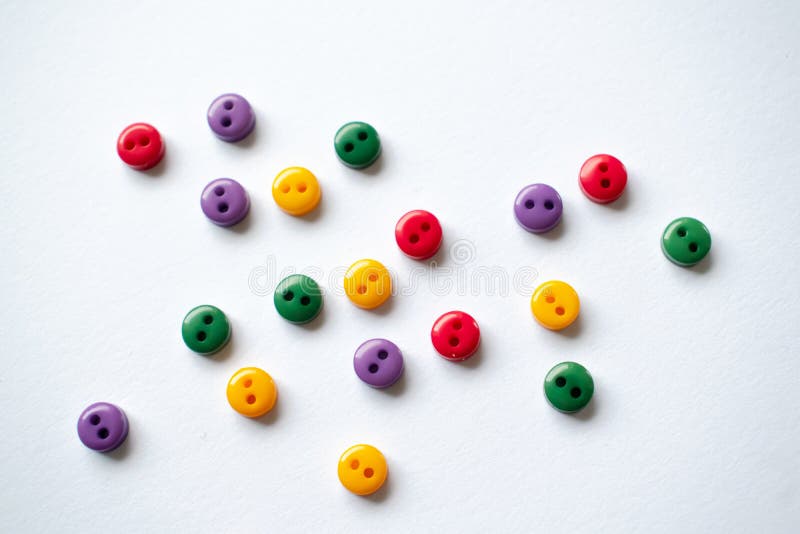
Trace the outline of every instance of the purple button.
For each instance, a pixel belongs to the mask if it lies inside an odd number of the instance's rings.
[[[386,388],[395,383],[401,376],[403,369],[403,358],[400,349],[393,343],[385,339],[377,338],[366,341],[359,346],[354,355],[354,368],[357,375],[361,380],[376,388]]]
[[[514,214],[519,224],[528,231],[536,233],[541,233],[549,231],[559,223],[563,212],[563,206],[561,198],[557,191],[549,185],[543,184],[534,184],[524,187],[517,195],[514,206]]]
[[[245,189],[237,181],[227,178],[220,178],[211,182],[205,187],[201,196],[201,207],[206,216],[213,222],[221,226],[231,226],[241,221],[248,213],[250,205],[249,197]]]
[[[242,96],[230,92],[217,97],[211,104],[207,113],[208,124],[217,137],[228,142],[236,142],[248,136],[255,126],[255,113],[249,102]]]
[[[80,415],[77,426],[78,435],[83,444],[89,448],[101,452],[112,451],[124,442],[128,434],[129,424],[126,416],[120,408],[107,402],[97,402],[87,407]]]

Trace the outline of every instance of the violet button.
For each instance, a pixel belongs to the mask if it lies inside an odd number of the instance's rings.
[[[218,97],[211,103],[207,113],[208,124],[217,137],[228,142],[235,142],[243,139],[249,135],[255,126],[255,113],[249,102],[242,96],[229,92]]]
[[[201,199],[201,206],[204,213],[211,221],[220,226],[231,226],[245,218],[249,211],[250,203],[249,197],[244,187],[233,179],[225,178],[219,178],[209,183],[202,192]]]
[[[377,338],[366,341],[359,346],[354,355],[354,368],[357,375],[362,381],[375,388],[386,388],[395,383],[403,373],[403,358],[400,349],[393,343],[385,339]]]
[[[128,435],[129,425],[126,415],[119,407],[107,402],[97,402],[87,407],[80,415],[77,426],[78,435],[83,444],[90,449],[101,452],[111,451],[123,443]]]
[[[554,228],[560,222],[563,210],[562,199],[556,190],[547,184],[532,184],[523,188],[517,196],[514,205],[514,212],[517,222],[525,229],[534,233],[544,233]]]

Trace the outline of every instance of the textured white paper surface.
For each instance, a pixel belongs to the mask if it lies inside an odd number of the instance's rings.
[[[0,11],[2,85],[0,143],[3,170],[0,414],[0,518],[4,532],[738,532],[791,533],[800,521],[800,400],[798,245],[800,186],[800,4],[793,2],[351,2],[3,2]],[[323,316],[307,327],[292,326],[275,313],[271,293],[280,273],[293,269],[311,272],[327,290]],[[583,362],[595,376],[596,395],[589,409],[576,418],[549,407],[541,392],[544,373],[562,359]],[[401,292],[375,313],[354,308],[338,288],[344,267],[365,256],[389,265]],[[79,443],[74,426],[83,407],[99,399],[119,404],[131,419],[130,439],[114,454],[94,454]],[[225,383],[236,369],[252,364],[269,371],[280,387],[276,412],[257,422],[240,417],[225,402]],[[352,496],[337,482],[336,462],[343,449],[360,441],[376,445],[390,461],[387,486],[370,499]],[[352,351],[369,337],[389,337],[401,347],[407,361],[403,380],[387,391],[370,390],[352,371]],[[474,314],[484,334],[480,354],[463,365],[435,355],[428,336],[434,318],[453,308]],[[220,306],[233,322],[232,344],[214,359],[191,354],[180,340],[184,312],[202,302]],[[406,210],[433,210],[444,224],[445,242],[434,267],[403,257],[393,240],[394,223]],[[535,284],[551,279],[566,279],[582,297],[581,319],[562,334],[535,325],[527,301]],[[666,262],[658,243],[666,223],[682,214],[699,218],[712,230],[713,251],[702,265],[686,270]],[[528,235],[512,219],[516,191],[532,181],[552,184],[564,197],[564,222],[547,236]],[[630,171],[627,193],[612,206],[593,205],[579,191],[576,174],[585,158],[600,151],[617,155]],[[253,204],[247,222],[230,230],[211,225],[198,206],[204,184],[220,176],[236,178],[249,190]],[[315,215],[298,220],[279,211],[269,189],[278,170],[304,165],[319,177],[324,197]],[[215,95],[240,91],[257,109],[256,133],[238,146],[217,141],[206,124],[205,110]],[[117,133],[134,121],[150,121],[166,136],[165,163],[145,174],[125,168],[114,151]],[[385,147],[379,164],[364,172],[349,170],[336,160],[332,134],[348,120],[367,120],[379,130]]]

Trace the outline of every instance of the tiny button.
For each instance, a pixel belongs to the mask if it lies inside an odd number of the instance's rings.
[[[412,258],[420,260],[427,259],[436,254],[442,242],[442,229],[438,220],[432,213],[422,210],[414,210],[403,215],[396,224],[395,233],[396,242],[403,253]]]
[[[279,314],[288,321],[297,324],[303,324],[312,321],[321,311],[323,304],[322,292],[316,281],[306,275],[296,274],[284,278],[277,286],[274,293],[274,305]]]
[[[111,451],[123,443],[127,437],[129,428],[128,420],[123,410],[113,404],[105,402],[97,402],[87,407],[80,415],[77,426],[78,435],[83,444],[90,449],[101,452]]]
[[[690,217],[681,217],[671,221],[664,231],[661,242],[662,251],[669,260],[678,265],[689,267],[699,262],[709,253],[711,246],[711,238],[709,230],[701,221]]]
[[[560,281],[548,281],[538,286],[531,297],[531,310],[536,320],[543,326],[552,330],[560,330],[566,328],[577,319],[580,309],[580,303],[577,292],[567,283]]]
[[[439,354],[447,360],[456,361],[466,360],[476,352],[480,342],[480,330],[475,319],[467,313],[459,311],[452,311],[444,314],[435,321],[431,331],[431,339],[434,347]]]
[[[387,339],[376,338],[364,342],[356,349],[354,357],[354,368],[357,375],[362,381],[375,388],[386,388],[394,384],[401,377],[403,370],[403,358],[400,349],[393,343]]]
[[[308,169],[301,167],[289,167],[280,172],[273,181],[272,190],[273,199],[282,210],[291,215],[300,216],[307,214],[316,208],[321,198],[321,190],[318,180]]]
[[[252,418],[259,417],[269,412],[274,406],[277,399],[277,388],[271,376],[260,368],[252,367],[245,367],[237,371],[229,380],[226,393],[228,401],[232,408],[241,415]]]
[[[214,99],[208,109],[207,116],[208,124],[215,135],[222,140],[228,142],[234,142],[242,140],[251,133],[255,125],[255,113],[249,102],[242,96],[229,92]]]
[[[544,381],[544,393],[549,403],[558,410],[567,413],[577,412],[585,407],[590,401],[593,395],[594,389],[593,379],[584,366],[574,362],[562,362],[553,367],[547,374]]]
[[[358,444],[347,449],[341,456],[338,463],[338,476],[342,485],[351,492],[357,495],[369,495],[381,488],[387,477],[388,471],[386,459],[378,449],[370,445],[364,444]]]
[[[361,259],[351,264],[344,277],[344,290],[348,297],[356,306],[366,309],[372,309],[381,305],[391,296],[392,288],[392,278],[387,268],[378,261],[370,259]]]
[[[336,133],[334,143],[336,154],[342,163],[352,168],[360,169],[370,166],[381,154],[381,143],[377,131],[369,124],[357,121],[344,124]]]
[[[200,305],[189,311],[184,318],[182,326],[182,335],[184,342],[189,349],[199,354],[208,355],[219,351],[229,341],[231,333],[230,324],[225,314],[217,307],[210,305]]]
[[[533,233],[544,233],[558,225],[562,217],[563,205],[561,197],[553,187],[545,184],[532,184],[525,187],[518,193],[514,205],[514,214],[517,221],[523,228]]]
[[[165,144],[161,135],[155,127],[146,123],[134,123],[125,128],[119,135],[117,143],[117,153],[124,163],[137,170],[147,170],[157,165],[161,160],[165,152]]]
[[[582,191],[592,201],[603,204],[612,202],[617,199],[623,194],[627,181],[627,171],[622,162],[613,156],[605,154],[591,156],[583,165],[579,174],[579,183]]]
[[[237,224],[247,216],[250,206],[250,199],[244,187],[235,180],[228,178],[219,178],[209,183],[204,189],[201,195],[201,208],[205,215],[215,224],[226,227]]]

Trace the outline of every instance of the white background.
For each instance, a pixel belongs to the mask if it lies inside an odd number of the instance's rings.
[[[795,532],[800,518],[800,363],[797,352],[800,286],[797,279],[800,178],[800,4],[793,2],[429,2],[26,2],[3,2],[0,11],[2,234],[0,514],[5,532]],[[409,290],[409,272],[425,264],[403,257],[393,239],[394,223],[405,210],[431,209],[444,224],[445,241],[433,272],[505,272],[507,289],[477,284],[436,290],[424,278]],[[323,315],[306,328],[288,324],[274,310],[271,293],[280,270],[316,268],[327,291]],[[357,309],[337,289],[342,268],[366,256],[390,266],[403,293],[375,312]],[[595,399],[580,417],[559,414],[546,403],[541,392],[544,373],[562,359],[585,363],[596,379]],[[130,417],[130,436],[121,450],[105,455],[89,451],[78,440],[74,426],[83,407],[99,399],[119,404]],[[225,401],[225,384],[234,370],[253,364],[270,372],[280,388],[276,411],[258,422],[239,416]],[[391,471],[385,488],[370,498],[355,497],[339,484],[335,466],[343,449],[364,441],[384,451]],[[387,337],[400,345],[407,362],[403,380],[386,392],[368,388],[352,372],[353,349],[369,337]],[[482,350],[464,365],[438,358],[428,338],[433,319],[452,308],[473,313],[482,328]],[[220,306],[233,322],[232,344],[213,359],[189,353],[179,336],[182,317],[191,307],[205,302]],[[658,245],[666,223],[684,214],[702,219],[713,233],[712,254],[699,266],[685,270],[666,261]],[[560,334],[535,324],[527,297],[536,284],[560,278],[575,286],[583,303],[579,322]],[[517,190],[534,181],[557,187],[565,204],[562,225],[543,237],[520,230],[511,212]],[[579,191],[576,174],[585,158],[600,151],[614,154],[627,165],[630,183],[622,199],[610,206],[593,205]],[[221,142],[209,131],[204,114],[213,97],[230,90],[245,95],[258,111],[255,134],[237,146]],[[277,209],[269,188],[278,170],[304,165],[319,177],[324,197],[314,216],[294,219]],[[216,228],[201,213],[198,199],[205,183],[222,175],[238,179],[252,196],[247,222],[232,229]],[[364,172],[347,169],[334,157],[332,134],[347,120],[367,120],[379,130],[385,148],[380,163]],[[146,174],[125,168],[115,153],[116,136],[134,121],[151,121],[165,136],[168,151],[163,164]],[[520,288],[510,284],[515,272],[534,272]]]

